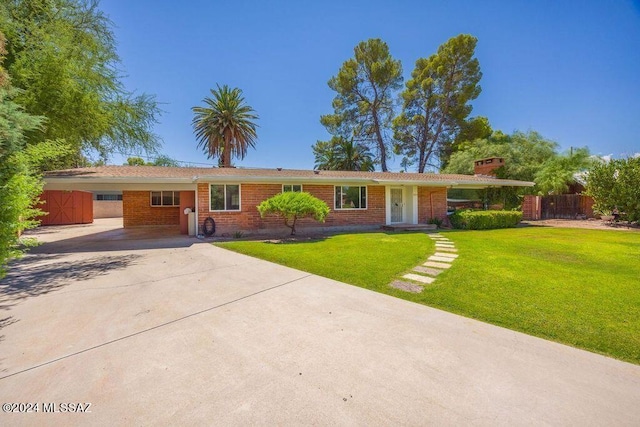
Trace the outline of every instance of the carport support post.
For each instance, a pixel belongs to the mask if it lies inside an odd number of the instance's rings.
[[[198,217],[199,210],[198,201],[199,197],[198,192],[198,185],[196,180],[195,187],[195,220],[196,224],[195,225],[195,234],[196,238],[200,233],[199,232],[199,215]]]

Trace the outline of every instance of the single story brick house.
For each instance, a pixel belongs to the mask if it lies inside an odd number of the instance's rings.
[[[45,177],[45,190],[122,191],[123,227],[180,225],[182,233],[187,233],[187,207],[194,212],[198,233],[202,231],[205,220],[210,217],[216,222],[216,234],[232,233],[237,231],[250,232],[273,231],[284,228],[280,219],[273,217],[261,218],[256,207],[262,201],[283,191],[305,191],[326,202],[330,208],[330,213],[322,224],[307,218],[299,223],[301,230],[313,227],[354,229],[363,228],[377,228],[384,225],[425,223],[432,218],[445,219],[447,211],[447,190],[451,188],[474,189],[508,186],[533,186],[530,182],[498,179],[492,176],[468,175],[306,170],[231,168],[210,168],[135,166],[103,166],[46,172]]]

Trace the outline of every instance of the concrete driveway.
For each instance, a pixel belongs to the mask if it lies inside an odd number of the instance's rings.
[[[11,274],[0,283],[0,403],[38,404],[38,413],[0,413],[0,425],[73,425],[77,424],[156,425],[250,425],[254,424],[313,425],[637,425],[640,421],[640,367],[529,336],[220,249],[191,238],[176,236],[160,238],[139,232],[130,235],[99,221],[97,225],[40,229],[41,238],[50,241],[13,266]],[[67,412],[71,409],[88,409],[90,413]],[[45,407],[66,413],[44,413]]]

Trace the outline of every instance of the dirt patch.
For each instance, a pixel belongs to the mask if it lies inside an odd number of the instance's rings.
[[[640,232],[640,227],[636,224],[629,224],[621,222],[614,223],[610,223],[597,219],[578,220],[560,219],[546,219],[548,220],[526,221],[522,221],[521,225],[528,226],[541,226],[563,228],[576,228],[589,229],[612,230],[631,231]]]

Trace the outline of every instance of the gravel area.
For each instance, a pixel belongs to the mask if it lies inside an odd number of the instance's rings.
[[[640,232],[640,228],[637,224],[617,223],[610,224],[597,219],[578,220],[560,219],[546,219],[548,220],[526,221],[522,221],[521,224],[527,226],[544,226],[548,227],[571,228],[595,229],[608,230],[615,230]]]

